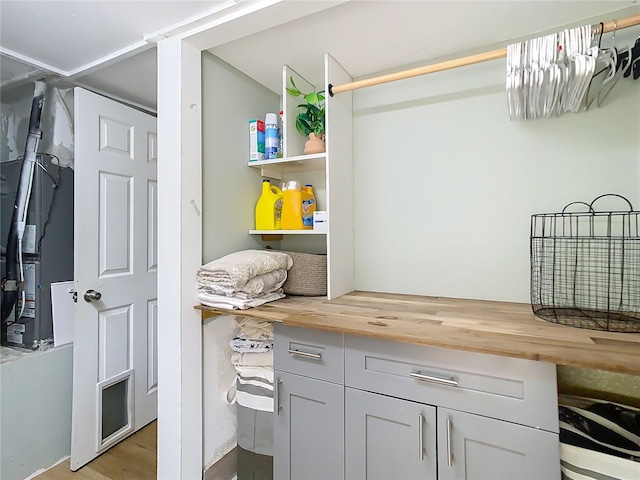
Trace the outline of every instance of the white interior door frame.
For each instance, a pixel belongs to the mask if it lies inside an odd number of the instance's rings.
[[[192,307],[198,303],[197,296],[196,270],[201,266],[202,251],[201,194],[201,51],[178,38],[171,38],[158,44],[158,131],[159,143],[158,168],[159,197],[158,280],[158,308],[159,384],[158,411],[158,478],[168,480],[201,478],[203,469],[202,406],[202,328],[199,316]]]
[[[196,291],[196,272],[202,261],[201,111],[201,55],[202,51],[257,32],[286,23],[343,3],[349,0],[331,0],[310,2],[274,0],[241,3],[238,8],[196,28],[158,42],[158,135],[159,141],[158,162],[159,206],[158,273],[158,343],[159,361],[158,430],[158,478],[162,480],[191,479],[202,478],[203,469],[202,344],[202,328],[199,314],[192,307],[198,303]]]

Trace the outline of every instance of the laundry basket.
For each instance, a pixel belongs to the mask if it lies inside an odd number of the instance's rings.
[[[327,255],[292,252],[285,252],[292,257],[293,263],[292,268],[288,271],[288,275],[283,287],[284,293],[289,295],[308,296],[327,296]]]
[[[560,213],[533,214],[531,219],[530,258],[531,268],[531,304],[535,315],[550,322],[582,328],[620,332],[640,332],[640,212],[634,211],[630,202],[619,194],[600,195],[589,204],[582,202],[569,203]],[[594,204],[603,197],[617,197],[628,203],[629,211],[595,211]],[[581,205],[585,211],[575,212],[568,211],[573,205]]]
[[[612,479],[637,480],[640,476],[640,410],[631,406],[598,399],[560,394],[559,401],[560,453],[562,478],[568,480],[592,480]]]

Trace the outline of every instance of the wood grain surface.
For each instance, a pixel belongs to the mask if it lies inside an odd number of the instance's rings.
[[[535,317],[529,304],[354,291],[330,301],[322,297],[290,297],[252,309],[232,312],[198,305],[194,308],[202,311],[202,320],[217,315],[236,314],[281,322],[288,325],[416,344],[550,362],[563,365],[626,373],[636,375],[640,374],[640,334],[617,333],[582,329],[554,324]]]
[[[86,465],[75,472],[70,471],[69,459],[37,476],[34,480],[127,480],[131,479],[142,480],[157,479],[157,422],[155,421],[128,437]]]

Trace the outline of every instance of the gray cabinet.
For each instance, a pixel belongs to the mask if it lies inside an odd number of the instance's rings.
[[[357,480],[421,479],[428,480],[437,478],[436,439],[436,409],[431,406],[353,389],[346,387],[345,436],[346,479]]]
[[[344,386],[283,372],[276,371],[275,380],[277,413],[274,417],[274,478],[280,480],[339,480],[344,478]]]
[[[476,480],[515,479],[553,479],[559,477],[559,447],[557,434],[463,412],[438,407],[437,412],[438,452],[439,480],[455,480],[472,479]]]
[[[274,330],[277,409],[274,434],[274,478],[279,480],[300,479],[335,480],[343,479],[382,480],[436,479],[442,480],[560,479],[560,469],[555,366],[551,364],[378,340],[276,325]]]

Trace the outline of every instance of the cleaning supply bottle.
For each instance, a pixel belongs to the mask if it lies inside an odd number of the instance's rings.
[[[278,145],[278,127],[277,114],[273,113],[267,113],[265,120],[265,160],[273,159],[277,159]]]
[[[313,189],[311,184],[306,184],[302,189],[302,209],[303,229],[313,229],[313,214],[316,210],[316,200],[314,194]]]
[[[284,153],[283,155],[284,150],[283,145],[283,133],[284,127],[283,116],[283,112],[282,109],[279,113],[280,121],[280,123],[278,131],[278,145],[277,158],[283,158]]]
[[[279,229],[281,207],[283,195],[281,190],[277,186],[272,186],[269,180],[265,179],[262,184],[262,193],[256,205],[255,214],[255,226],[256,230],[272,230]]]
[[[300,182],[294,180],[287,182],[286,190],[283,193],[282,217],[281,224],[281,228],[284,230],[298,230],[303,229],[302,214],[302,194],[300,186]]]

